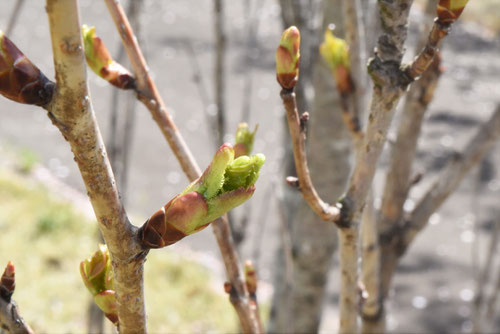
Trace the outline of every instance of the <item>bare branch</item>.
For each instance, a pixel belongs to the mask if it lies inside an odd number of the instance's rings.
[[[406,249],[416,236],[427,224],[429,218],[442,204],[458,186],[470,169],[478,163],[490,149],[500,136],[500,106],[498,106],[489,120],[482,125],[478,130],[476,134],[468,143],[463,152],[455,154],[441,172],[438,179],[420,201],[409,217],[404,227],[404,234],[401,246]]]
[[[403,206],[411,186],[411,174],[417,143],[424,117],[429,105],[433,98],[441,72],[440,67],[440,58],[438,53],[429,69],[411,86],[406,98],[402,113],[396,141],[392,146],[391,157],[388,170],[386,174],[386,182],[384,190],[380,215],[379,220],[379,225],[382,233],[392,228],[395,222],[399,221],[403,213]],[[425,44],[429,31],[425,27],[418,44],[421,49]],[[426,12],[430,14],[435,12],[436,5],[436,1],[429,1],[426,8]]]
[[[196,180],[201,172],[193,156],[175,125],[149,73],[145,59],[139,46],[129,22],[123,9],[119,3],[111,0],[104,0],[119,32],[124,46],[129,58],[137,80],[137,86],[138,99],[148,108],[170,146],[185,173],[190,181]]]
[[[149,74],[145,60],[123,9],[117,0],[104,0],[119,32],[126,51],[128,55],[138,82],[138,99],[146,105],[177,158],[184,172],[190,181],[197,179],[201,172],[192,154],[181,135],[178,131],[161,98],[155,84]],[[230,299],[238,314],[243,332],[248,333],[259,333],[263,332],[259,317],[250,305],[248,292],[245,286],[240,264],[236,250],[232,239],[230,227],[225,215],[211,224],[216,237],[231,286]]]
[[[225,69],[224,65],[226,49],[226,38],[224,28],[224,4],[223,0],[214,0],[215,27],[216,45],[215,68],[214,78],[215,82],[215,99],[217,107],[217,123],[218,143],[219,145],[223,143],[223,138],[225,131],[225,104],[224,100],[225,94]]]
[[[337,207],[329,205],[320,198],[312,183],[307,162],[305,147],[305,136],[304,129],[301,125],[297,109],[295,94],[292,90],[283,89],[281,92],[281,97],[286,110],[287,120],[293,146],[293,150],[296,169],[299,182],[299,188],[304,198],[314,212],[325,221],[337,221],[340,211]]]
[[[111,253],[114,276],[114,285],[117,295],[121,332],[146,332],[146,321],[143,288],[143,264],[145,255],[136,239],[136,229],[129,221],[118,195],[114,179],[89,96],[82,42],[78,9],[76,0],[68,1],[47,0],[46,7],[48,14],[56,74],[57,87],[53,100],[47,107],[49,116],[69,143],[79,168],[102,233]]]

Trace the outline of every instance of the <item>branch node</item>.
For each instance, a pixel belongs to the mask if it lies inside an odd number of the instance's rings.
[[[305,133],[306,131],[307,124],[310,118],[310,114],[308,112],[304,112],[300,117],[300,129],[302,133]]]
[[[335,206],[339,209],[340,212],[336,221],[335,219],[335,224],[340,228],[351,228],[353,223],[352,220],[354,212],[353,211],[353,203],[352,199],[346,196],[342,198],[337,202]]]

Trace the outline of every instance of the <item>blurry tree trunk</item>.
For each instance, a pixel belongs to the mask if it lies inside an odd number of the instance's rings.
[[[284,265],[283,251],[279,254],[276,269],[277,274],[275,284],[276,290],[273,302],[269,332],[282,333],[316,333],[319,329],[328,274],[337,242],[335,225],[324,222],[313,212],[302,198],[300,192],[295,189],[286,189],[286,198],[288,219],[285,223],[290,232],[293,265],[291,285],[288,289],[283,288],[285,280],[282,276]],[[309,166],[313,181],[321,197],[335,200],[343,192],[349,171],[350,136],[343,123],[338,105],[339,103],[331,72],[319,57],[311,55],[309,59],[314,59],[312,81],[315,92],[307,134],[309,149]],[[342,35],[342,11],[337,10],[341,4],[341,0],[325,1],[323,24],[320,29],[316,29],[314,41],[319,41],[328,23],[335,23],[337,27],[336,34]],[[302,58],[301,60],[300,84],[304,71]],[[310,48],[317,54],[318,43]],[[291,175],[288,167],[286,176]],[[301,34],[304,30],[298,24]],[[286,142],[290,143],[287,132]],[[297,91],[297,97],[303,94]]]

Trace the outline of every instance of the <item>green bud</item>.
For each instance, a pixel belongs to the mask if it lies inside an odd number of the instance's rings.
[[[160,248],[174,243],[189,235],[204,229],[211,222],[235,207],[243,203],[251,197],[255,189],[254,184],[257,180],[259,171],[266,158],[261,153],[251,157],[244,156],[234,159],[234,151],[232,145],[224,144],[217,151],[210,165],[198,180],[189,185],[184,191],[151,216],[141,228],[139,234],[144,246],[148,248]]]
[[[113,290],[113,281],[111,261],[110,259],[109,252],[106,245],[99,245],[99,250],[94,253],[91,258],[85,260],[80,263],[80,271],[84,284],[92,295],[96,304],[114,324],[118,324],[117,307],[115,293]]]
[[[324,40],[320,47],[320,54],[331,69],[337,84],[338,91],[342,94],[347,94],[353,91],[353,83],[350,71],[350,67],[349,48],[347,42],[341,38],[337,38],[330,29],[326,29],[324,36]]]
[[[0,31],[0,93],[7,98],[20,103],[44,106],[48,104],[52,97],[55,85],[53,82],[46,78],[44,74],[21,52],[11,40],[6,37],[2,31]]]
[[[283,32],[280,42],[276,52],[276,68],[277,80],[284,89],[292,89],[298,80],[300,57],[300,32],[294,25]]]
[[[118,325],[118,312],[115,291],[111,290],[106,290],[101,292],[94,295],[94,301],[98,307],[102,310],[105,315],[113,324]]]
[[[253,145],[255,133],[257,132],[258,126],[256,124],[254,131],[250,133],[247,123],[240,123],[237,129],[234,148],[235,154],[235,158],[245,155],[249,155],[251,153]]]
[[[461,14],[469,0],[440,0],[437,6],[437,11],[438,21],[444,24],[451,24],[457,20]]]
[[[83,25],[82,28],[82,32],[86,59],[89,66],[93,72],[113,85],[122,89],[130,89],[135,87],[135,80],[128,70],[120,64],[113,60],[105,45],[99,37],[95,33],[96,28]]]

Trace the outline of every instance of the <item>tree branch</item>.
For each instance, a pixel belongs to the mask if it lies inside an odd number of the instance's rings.
[[[296,99],[293,90],[282,89],[281,93],[281,97],[286,110],[287,121],[293,146],[294,160],[298,178],[298,187],[304,198],[311,208],[322,220],[336,222],[340,213],[339,208],[328,204],[321,199],[315,189],[310,176],[307,160],[305,146],[305,127],[301,125],[301,118],[298,113]]]
[[[143,264],[145,255],[136,238],[136,228],[130,223],[120,200],[101,135],[97,124],[88,91],[85,62],[84,58],[78,9],[76,0],[59,1],[55,0],[47,0],[46,9],[48,13],[56,76],[57,87],[52,101],[47,107],[48,115],[69,143],[79,168],[103,236],[110,251],[112,260],[114,277],[114,287],[117,295],[120,332],[146,332],[146,320],[143,289]]]
[[[478,163],[490,149],[500,136],[500,104],[489,120],[484,123],[478,130],[476,134],[468,143],[463,152],[455,154],[441,172],[439,178],[432,186],[409,216],[404,227],[401,248],[402,253],[407,248],[417,235],[427,224],[429,218],[442,204],[458,186],[470,169]]]
[[[138,99],[145,104],[159,127],[189,180],[193,181],[199,177],[201,172],[194,158],[168,112],[154,82],[150,76],[145,60],[123,9],[117,0],[104,0],[119,32],[126,51],[128,55],[137,79],[137,87]],[[248,292],[245,286],[240,264],[230,231],[230,227],[225,215],[211,224],[226,268],[227,275],[232,287],[230,297],[231,302],[235,308],[238,315],[243,332],[248,333],[259,333],[263,332],[259,317],[250,305]]]

